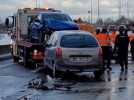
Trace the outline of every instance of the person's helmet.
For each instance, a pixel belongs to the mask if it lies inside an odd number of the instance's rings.
[[[108,30],[111,31],[116,31],[117,29],[115,25],[109,25]]]
[[[107,33],[107,28],[105,27],[102,28],[102,33]]]
[[[98,27],[96,30],[96,34],[99,34],[101,31]]]
[[[121,25],[119,28],[119,33],[123,35],[126,35],[128,32],[128,30],[126,26],[125,25]]]
[[[120,26],[119,27],[119,32],[124,32],[126,30],[126,26],[122,25]]]

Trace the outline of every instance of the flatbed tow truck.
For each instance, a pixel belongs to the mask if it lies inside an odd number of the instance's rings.
[[[45,55],[44,50],[46,41],[48,40],[50,36],[53,32],[53,31],[66,30],[78,30],[79,28],[77,24],[73,22],[73,21],[68,15],[61,12],[61,11],[50,8],[51,9],[37,8],[33,9],[29,8],[26,8],[22,9],[18,9],[17,13],[12,16],[13,21],[11,31],[12,43],[11,47],[12,55],[14,62],[18,62],[21,60],[22,60],[25,67],[32,68],[38,67],[40,65],[44,65],[43,62]],[[43,23],[44,29],[42,32],[44,40],[45,41],[43,41],[39,43],[32,43],[30,40],[29,35],[30,37],[29,26],[35,16],[36,17],[39,19],[39,20],[42,25]]]

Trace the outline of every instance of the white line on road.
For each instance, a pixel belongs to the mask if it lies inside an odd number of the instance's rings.
[[[9,66],[15,65],[13,64],[15,63],[10,63],[8,64],[0,65],[0,69],[7,68]]]

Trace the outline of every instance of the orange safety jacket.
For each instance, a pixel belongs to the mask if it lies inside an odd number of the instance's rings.
[[[96,37],[99,42],[100,46],[111,46],[112,44],[111,38],[110,38],[109,34],[105,33],[100,33],[96,35]]]
[[[130,41],[134,40],[134,33],[133,33],[129,35],[129,41],[132,42]]]
[[[116,32],[112,32],[110,35],[111,40],[114,44],[115,42],[115,41],[117,34]]]

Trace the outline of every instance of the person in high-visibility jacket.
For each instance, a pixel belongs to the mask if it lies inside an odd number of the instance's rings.
[[[111,60],[112,48],[112,42],[110,37],[108,33],[106,28],[103,28],[101,33],[99,33],[96,37],[99,42],[100,45],[102,49],[103,55],[103,66],[105,69],[105,65],[110,71],[111,69],[110,64]]]
[[[112,43],[112,50],[114,49],[115,41],[117,34],[115,27],[114,30],[113,28],[111,34],[110,32],[110,36]],[[118,63],[118,60],[116,52],[114,55],[112,51],[112,60],[113,58],[115,61],[115,63]]]
[[[129,39],[131,47],[131,52],[132,60],[134,60],[134,31],[133,29],[131,36],[130,34]]]
[[[117,34],[116,30],[113,30],[111,34],[110,35],[111,40],[114,45],[115,41]]]

